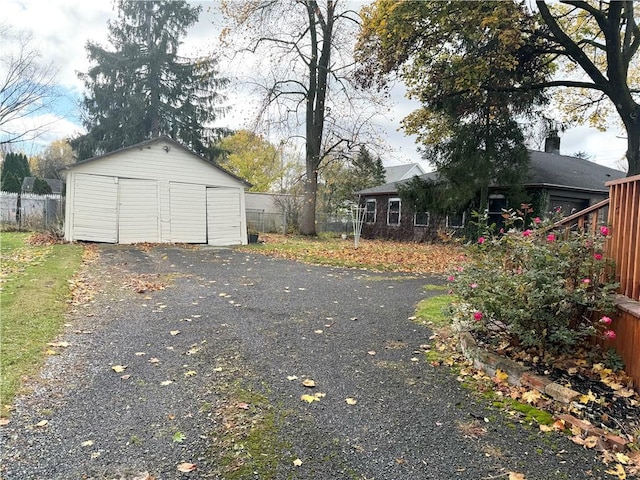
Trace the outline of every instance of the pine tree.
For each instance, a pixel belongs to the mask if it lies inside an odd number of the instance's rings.
[[[118,19],[108,25],[112,51],[90,41],[87,46],[88,56],[93,65],[87,73],[81,75],[87,90],[83,103],[86,112],[85,125],[87,134],[74,139],[71,143],[80,160],[111,151],[162,135],[167,135],[206,157],[211,154],[210,145],[215,138],[215,132],[209,124],[225,111],[219,105],[224,98],[219,92],[228,80],[218,75],[216,58],[211,57],[192,59],[179,56],[178,50],[189,27],[196,23],[202,6],[194,7],[184,1],[145,1],[117,0]]]
[[[2,167],[2,171],[0,175],[1,183],[1,191],[10,192],[20,193],[21,191],[24,178],[30,176],[30,169],[27,157],[23,154],[12,153],[8,153],[5,157]]]

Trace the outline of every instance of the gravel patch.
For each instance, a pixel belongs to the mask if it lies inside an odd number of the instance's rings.
[[[578,447],[559,434],[540,432],[536,426],[524,426],[461,385],[447,368],[430,366],[418,346],[430,342],[431,331],[408,320],[420,300],[442,292],[423,290],[427,283],[441,283],[440,279],[312,266],[235,250],[158,247],[148,251],[133,247],[100,246],[100,260],[92,269],[97,291],[94,303],[71,314],[63,339],[71,345],[49,358],[40,378],[30,381],[28,393],[17,399],[11,423],[1,429],[1,479],[136,479],[147,473],[157,479],[198,478],[227,478],[211,445],[222,420],[216,411],[228,401],[229,385],[238,381],[264,394],[281,414],[277,433],[283,446],[274,478],[319,479],[482,479],[507,478],[510,471],[523,473],[527,480],[608,478],[595,453]],[[139,294],[126,285],[128,276],[153,275],[167,285],[166,289]],[[176,467],[184,461],[198,465],[196,472],[180,473]],[[312,403],[302,402],[301,394],[325,394]],[[313,379],[316,386],[310,389],[302,385],[303,379]],[[120,373],[113,366],[127,367]]]

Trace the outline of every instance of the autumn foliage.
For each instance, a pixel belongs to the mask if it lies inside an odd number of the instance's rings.
[[[435,244],[396,242],[384,240],[366,240],[360,239],[358,248],[355,249],[353,240],[332,239],[314,239],[268,234],[260,237],[264,242],[255,248],[257,252],[273,255],[278,257],[314,263],[357,268],[366,268],[374,270],[426,274],[439,274],[443,273],[462,260],[464,255],[461,247],[451,244]]]

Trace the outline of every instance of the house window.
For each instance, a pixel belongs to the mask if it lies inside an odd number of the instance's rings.
[[[488,201],[488,221],[489,225],[495,224],[498,229],[504,226],[504,219],[502,215],[507,208],[507,200],[504,195],[498,194],[494,195],[490,195]]]
[[[448,214],[446,217],[446,228],[463,228],[465,221],[465,214],[464,212],[460,214]]]
[[[387,224],[392,225],[400,225],[401,209],[401,202],[400,198],[390,198],[388,202],[387,219]]]
[[[376,221],[376,207],[377,203],[376,199],[370,199],[366,201],[365,214],[365,222],[368,224],[374,224]]]
[[[429,224],[430,216],[428,212],[416,212],[414,218],[414,226],[425,226],[423,227],[429,226]]]

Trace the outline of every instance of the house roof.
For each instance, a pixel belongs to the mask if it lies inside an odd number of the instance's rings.
[[[370,195],[393,194],[397,193],[397,189],[399,185],[404,184],[410,181],[414,177],[410,177],[397,181],[373,187],[356,192],[356,194],[361,195]],[[425,174],[417,176],[421,179],[427,181],[436,181],[440,176],[435,172],[430,172]]]
[[[530,158],[530,165],[529,176],[523,185],[527,187],[550,187],[568,190],[575,190],[603,193],[608,193],[608,189],[604,184],[609,181],[624,178],[627,173],[600,165],[581,158],[529,150]],[[398,185],[408,182],[409,178],[355,192],[360,195],[373,195],[396,194]],[[424,180],[436,181],[439,177],[435,171],[419,176]]]
[[[420,165],[416,163],[411,163],[409,164],[403,164],[389,167],[385,167],[385,179],[387,183],[391,183],[406,179],[418,175],[424,174],[424,171]]]
[[[601,192],[608,192],[605,182],[625,177],[626,173],[618,170],[603,166],[581,158],[535,151],[529,151],[530,157],[530,178],[525,182],[525,186],[555,186],[570,189],[577,189]]]
[[[248,187],[252,187],[251,183],[227,170],[215,162],[204,157],[196,153],[168,136],[160,136],[129,146],[110,152],[83,160],[67,166],[60,169],[60,171],[71,170],[77,166],[97,161],[116,154],[136,149],[160,142],[166,142],[187,152],[228,175],[243,183]]]

